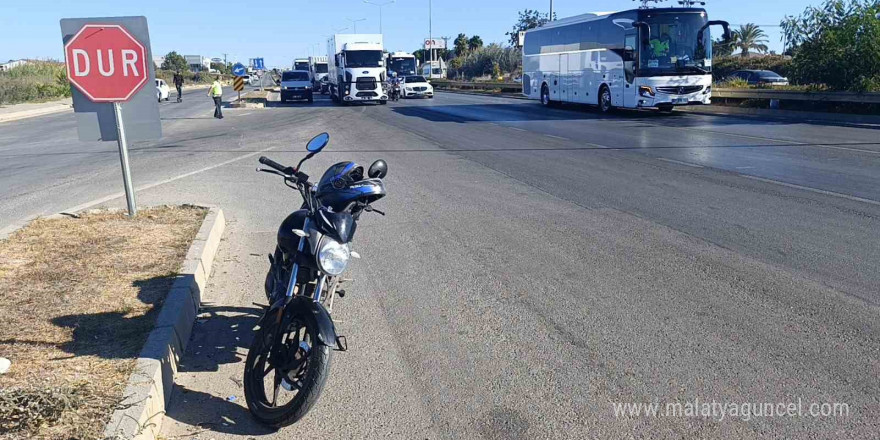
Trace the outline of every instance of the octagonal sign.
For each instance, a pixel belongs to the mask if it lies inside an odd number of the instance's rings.
[[[117,102],[126,101],[142,88],[148,79],[149,73],[147,69],[147,52],[144,46],[121,25],[99,24],[86,24],[64,45],[68,80],[87,97],[93,102]]]

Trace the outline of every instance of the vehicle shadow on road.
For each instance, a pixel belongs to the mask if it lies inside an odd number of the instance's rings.
[[[250,414],[243,397],[239,396],[233,401],[228,400],[229,397],[219,397],[178,385],[174,391],[177,395],[176,404],[166,409],[165,416],[190,427],[190,435],[195,436],[201,432],[221,433],[247,435],[265,435],[278,431],[258,423]]]
[[[194,375],[193,380],[185,384],[177,383],[171,403],[166,409],[166,416],[192,428],[194,436],[200,429],[221,433],[252,435],[268,434],[275,431],[256,422],[247,410],[242,385],[243,363],[253,336],[253,330],[263,312],[261,307],[240,307],[205,304],[200,309],[186,352],[179,361],[178,376]],[[208,376],[211,380],[198,379],[200,374],[219,371],[225,364],[240,364],[240,367],[231,369],[230,375],[217,379],[216,375]],[[214,395],[209,393],[216,388],[226,389],[228,395]],[[216,380],[229,381],[232,387],[217,387]],[[203,384],[208,388],[197,388]]]
[[[394,106],[391,111],[406,116],[417,117],[433,122],[455,122],[459,123],[478,122],[517,122],[540,121],[591,120],[611,120],[663,124],[678,127],[703,127],[709,124],[717,126],[754,125],[756,120],[760,120],[762,125],[772,125],[781,126],[798,124],[880,129],[878,126],[819,120],[804,120],[778,117],[763,117],[759,118],[746,115],[720,115],[689,113],[684,110],[670,114],[646,109],[616,109],[608,114],[599,113],[595,107],[581,104],[556,105],[551,108],[542,107],[539,103],[525,103],[491,104],[431,105]],[[712,117],[711,121],[707,121],[705,117]]]

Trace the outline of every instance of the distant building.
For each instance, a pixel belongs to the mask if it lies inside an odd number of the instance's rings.
[[[165,59],[165,57],[161,56],[159,57],[154,57],[153,60],[154,63],[157,68],[161,68],[164,63]]]
[[[10,60],[6,63],[0,64],[0,71],[7,71],[11,69],[28,63],[30,61],[23,59],[19,59],[21,60]]]
[[[199,55],[184,55],[187,64],[192,72],[197,72],[206,71],[210,69],[210,59],[206,57]]]

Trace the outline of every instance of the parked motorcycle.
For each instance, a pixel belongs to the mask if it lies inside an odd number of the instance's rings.
[[[274,427],[287,426],[301,419],[316,402],[327,380],[332,350],[347,351],[346,337],[337,334],[331,315],[335,296],[342,297],[347,293],[341,287],[345,280],[341,277],[351,258],[360,258],[351,245],[360,215],[365,212],[384,213],[372,207],[373,203],[384,197],[386,192],[383,180],[387,173],[387,164],[382,160],[375,161],[364,176],[364,168],[352,162],[341,162],[330,167],[315,186],[301,169],[303,163],[321,151],[329,141],[329,134],[323,133],[310,140],[306,148],[308,153],[296,167],[284,166],[263,156],[258,161],[268,167],[257,170],[281,176],[286,185],[299,191],[304,201],[300,209],[293,212],[283,221],[278,231],[275,252],[269,256],[270,267],[265,280],[265,291],[270,304],[258,323],[245,365],[243,385],[248,408],[258,421]]]

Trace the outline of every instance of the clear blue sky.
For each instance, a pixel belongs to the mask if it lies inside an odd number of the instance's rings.
[[[144,0],[0,0],[0,61],[23,58],[63,58],[59,22],[61,18],[99,16],[145,15],[148,19],[154,57],[176,49],[179,53],[222,57],[225,51],[230,61],[263,56],[268,66],[288,67],[294,57],[326,53],[326,37],[336,29],[351,26],[345,19],[368,19],[357,23],[357,32],[379,32],[379,8],[356,0],[268,1],[214,0]],[[517,19],[517,11],[527,8],[548,10],[550,0],[433,0],[433,35],[454,37],[460,32],[480,35],[485,43],[507,41],[505,34]],[[748,23],[777,25],[783,16],[798,14],[808,5],[819,4],[819,0],[707,0],[707,9],[711,18],[724,19],[733,24]],[[428,34],[428,0],[399,0],[384,7],[383,24],[387,49],[413,51]],[[614,11],[638,7],[632,0],[555,0],[554,6],[559,18],[595,11]],[[781,51],[779,27],[765,27],[771,49]]]

